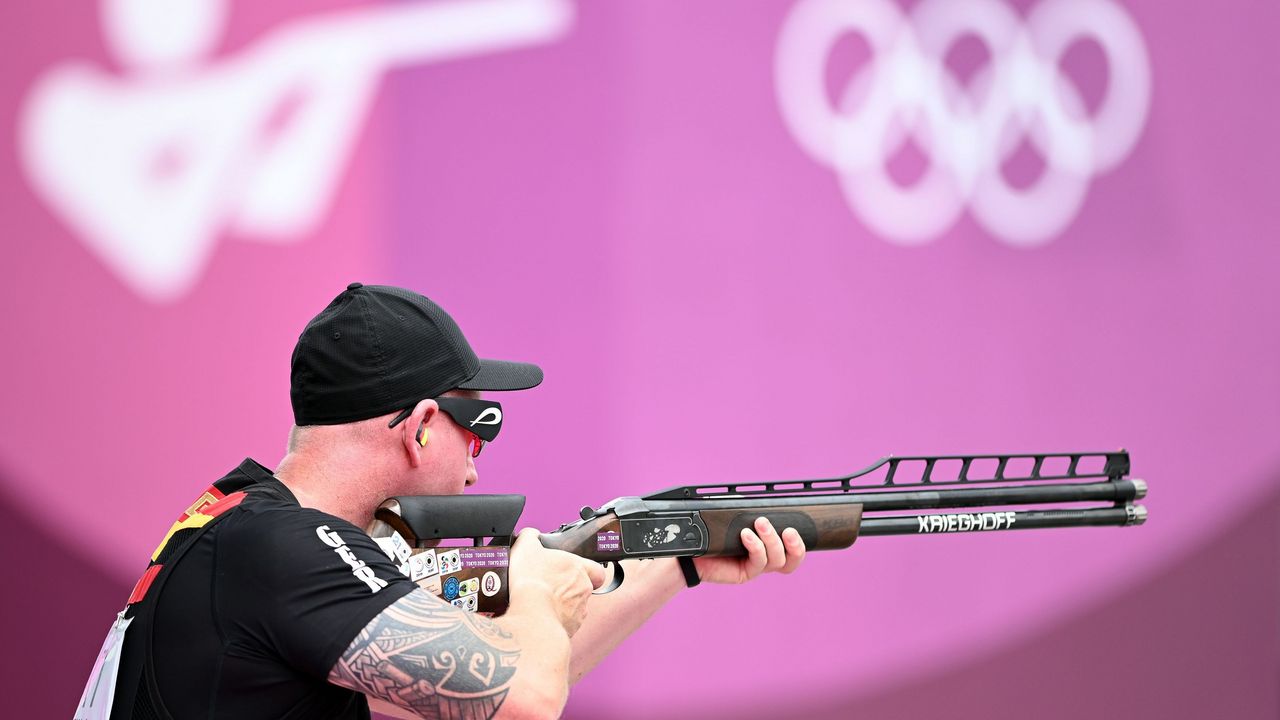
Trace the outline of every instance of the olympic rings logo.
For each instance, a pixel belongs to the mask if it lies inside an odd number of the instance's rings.
[[[813,159],[835,170],[850,207],[871,229],[893,241],[914,246],[932,240],[952,226],[967,207],[984,229],[1013,246],[1036,246],[1055,238],[1077,215],[1093,176],[1113,169],[1126,158],[1143,131],[1150,99],[1151,77],[1143,36],[1126,12],[1111,0],[1042,0],[1023,21],[1000,0],[924,0],[906,17],[891,0],[800,0],[783,23],[775,60],[775,80],[781,112],[796,141]],[[1106,93],[1093,113],[1088,112],[1076,86],[1057,69],[1064,54],[1078,41],[1093,39],[1105,55],[1109,74]],[[864,37],[872,56],[852,77],[832,106],[824,86],[827,61],[836,42],[852,33]],[[972,34],[988,48],[990,59],[964,87],[947,68],[944,58],[955,43]],[[1044,158],[1044,172],[1027,188],[1015,188],[1005,178],[1000,167],[1025,140]],[[888,175],[886,164],[912,138],[930,162],[919,180],[904,188]]]

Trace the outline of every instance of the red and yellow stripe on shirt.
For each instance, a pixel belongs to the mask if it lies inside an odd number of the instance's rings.
[[[223,513],[239,504],[245,497],[245,492],[236,492],[226,496],[212,485],[188,508],[170,528],[151,556],[151,564],[136,584],[128,601],[129,605],[138,602],[143,598],[163,566],[155,562],[176,533],[182,529],[202,527]]]

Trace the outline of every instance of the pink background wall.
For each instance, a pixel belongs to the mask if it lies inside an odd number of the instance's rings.
[[[1152,91],[1135,145],[1115,166],[1093,176],[1070,221],[1033,247],[1018,247],[979,219],[974,198],[947,228],[912,246],[881,230],[846,198],[836,172],[808,156],[784,118],[775,71],[781,29],[802,4],[537,2],[507,8],[566,13],[563,27],[521,44],[439,62],[361,63],[359,42],[298,62],[297,81],[235,95],[242,102],[170,122],[166,106],[126,103],[201,83],[205,97],[233,85],[237,67],[279,67],[262,49],[302,27],[352,28],[377,14],[423,3],[276,2],[228,4],[225,31],[209,55],[163,77],[126,68],[83,3],[51,2],[0,7],[9,38],[0,83],[4,244],[8,395],[0,451],[0,516],[27,590],[6,599],[6,627],[29,656],[4,680],[30,716],[68,714],[109,620],[174,511],[246,454],[274,464],[289,424],[287,357],[300,326],[349,281],[402,283],[450,309],[481,355],[533,359],[548,372],[542,388],[505,399],[510,429],[482,458],[480,491],[528,493],[525,522],[547,528],[573,517],[579,506],[683,483],[835,476],[889,454],[1127,449],[1152,490],[1145,528],[860,541],[854,552],[814,556],[797,576],[687,593],[574,690],[567,716],[641,718],[669,712],[710,717],[914,717],[945,711],[959,717],[1275,717],[1280,710],[1280,523],[1280,401],[1276,220],[1269,203],[1280,147],[1269,141],[1278,69],[1271,48],[1280,10],[1263,3],[1186,7],[1134,0],[1116,4],[1139,31]],[[32,170],[33,101],[57,67],[93,67],[118,94],[84,95],[99,112],[54,138],[85,142],[85,162],[109,181],[95,198],[133,182],[174,188],[233,118],[265,117],[210,186],[206,233],[164,234],[176,244],[207,236],[208,254],[181,288],[159,297],[104,257]],[[350,149],[339,157],[314,222],[277,237],[246,222],[251,174],[304,110],[347,96]],[[1086,42],[1056,66],[1095,112],[1120,72]],[[837,44],[822,80],[835,97],[871,73],[867,38]],[[928,135],[884,160],[901,185],[940,163],[948,140]],[[1015,135],[1003,176],[1025,190],[1048,173],[1043,154]],[[110,150],[136,138],[163,168],[142,179],[111,176]],[[945,57],[954,77],[979,77],[1006,58],[967,39]],[[160,194],[145,213],[123,219],[132,243],[180,204]],[[1041,3],[995,1],[1023,26],[1032,26]],[[921,30],[922,3],[897,4]]]

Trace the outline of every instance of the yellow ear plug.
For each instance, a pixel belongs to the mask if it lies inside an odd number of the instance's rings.
[[[424,447],[428,444],[429,430],[425,427],[420,427],[417,436],[417,441],[420,446]]]

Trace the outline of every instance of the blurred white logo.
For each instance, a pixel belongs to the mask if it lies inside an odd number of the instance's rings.
[[[924,0],[906,17],[891,0],[800,0],[782,25],[775,61],[775,82],[782,114],[794,138],[812,158],[836,171],[850,207],[874,231],[900,244],[919,244],[936,238],[954,224],[967,206],[984,229],[1013,246],[1035,246],[1049,241],[1072,221],[1082,204],[1093,175],[1111,170],[1126,158],[1144,128],[1150,97],[1150,71],[1142,35],[1125,11],[1111,0],[1042,0],[1022,22],[1002,0]],[[1093,39],[1107,59],[1108,87],[1095,112],[1089,114],[1076,86],[1058,70],[1062,57],[1076,42]],[[861,35],[872,55],[830,106],[825,86],[826,66],[836,42],[849,35]],[[971,34],[984,44],[991,57],[965,87],[947,68],[945,58],[955,43]],[[1000,167],[1026,140],[1042,158],[1045,170],[1029,188],[1014,188],[1005,178]],[[920,180],[904,187],[889,176],[886,164],[911,139],[929,160]]]
[[[154,301],[174,300],[194,285],[219,235],[228,230],[261,241],[291,241],[314,230],[324,216],[383,73],[394,67],[447,60],[552,40],[564,33],[572,20],[570,0],[457,0],[376,5],[292,21],[232,56],[204,62],[221,37],[227,0],[102,0],[106,44],[127,70],[119,76],[82,61],[68,60],[48,69],[35,83],[21,110],[19,140],[21,161],[33,187],[100,259],[136,292]]]

